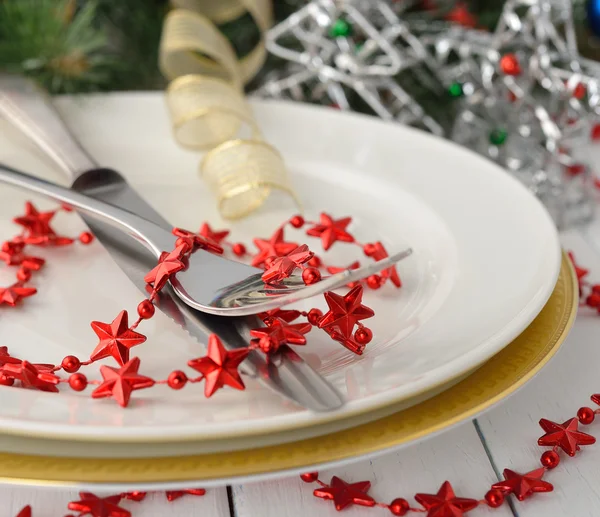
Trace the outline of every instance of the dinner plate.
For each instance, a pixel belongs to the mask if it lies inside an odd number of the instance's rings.
[[[249,380],[245,392],[225,388],[207,400],[200,386],[192,385],[178,392],[162,386],[134,393],[130,406],[123,410],[112,400],[91,400],[89,392],[56,394],[1,387],[0,432],[84,440],[153,441],[198,440],[267,433],[320,425],[396,404],[462,376],[501,350],[535,318],[551,294],[560,268],[560,249],[554,225],[542,205],[519,183],[495,165],[473,153],[418,131],[364,116],[292,103],[253,101],[253,107],[264,135],[284,156],[307,218],[314,220],[323,209],[335,217],[353,216],[352,231],[360,242],[381,240],[390,252],[412,246],[414,255],[399,265],[403,286],[399,291],[390,286],[366,293],[363,301],[377,312],[369,324],[376,336],[360,358],[314,329],[299,353],[342,392],[348,403],[332,413],[313,413],[288,402]],[[197,174],[199,155],[178,148],[172,138],[162,95],[136,93],[57,100],[62,114],[87,149],[104,165],[118,169],[172,224],[194,229],[205,219],[222,228],[212,195]],[[97,241],[90,246],[43,251],[50,264],[35,281],[40,293],[0,321],[0,342],[19,357],[37,362],[59,362],[67,353],[86,358],[98,341],[89,326],[92,320],[110,322],[123,308],[134,312],[141,295]],[[140,373],[159,379],[203,353],[202,347],[160,312],[138,328],[149,340],[132,351],[142,359]],[[3,123],[0,160],[55,181],[67,181],[32,146]],[[279,195],[263,211],[232,226],[232,241],[270,236],[274,228],[295,210]],[[0,192],[0,234],[10,236],[16,232],[9,219],[23,210],[23,201],[31,197],[4,186]],[[327,260],[344,266],[361,257],[358,247],[336,243]],[[75,235],[85,227],[75,214],[60,214],[55,225],[64,233]],[[301,303],[299,309],[327,308],[322,298]],[[286,239],[317,244],[297,231],[290,231]],[[91,379],[98,375],[91,366],[86,371]]]
[[[197,454],[197,442],[179,443],[179,450],[173,449],[174,444],[116,444],[63,442],[0,435],[0,469],[0,481],[50,485],[54,484],[91,487],[117,491],[138,490],[155,490],[186,486],[193,487],[257,481],[318,468],[340,466],[364,457],[396,450],[416,440],[422,440],[477,415],[514,393],[543,368],[559,349],[573,324],[578,306],[578,285],[573,269],[565,255],[560,276],[550,299],[531,325],[509,345],[461,382],[426,401],[387,417],[346,430],[310,439],[299,439],[293,443],[273,446],[250,445],[245,451]]]

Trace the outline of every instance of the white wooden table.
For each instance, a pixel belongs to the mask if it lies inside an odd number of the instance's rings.
[[[600,391],[600,316],[584,308],[578,316],[574,328],[558,354],[542,372],[517,393],[475,421],[465,423],[436,437],[369,461],[365,460],[348,467],[321,472],[321,478],[327,482],[334,473],[349,482],[368,480],[372,483],[370,494],[379,501],[388,502],[399,496],[408,498],[416,492],[435,493],[444,480],[449,480],[459,496],[480,498],[506,467],[522,472],[537,468],[543,449],[535,444],[543,432],[537,423],[541,417],[560,422],[574,416],[579,406],[592,405],[588,395]],[[131,510],[134,517],[331,517],[338,514],[331,502],[312,496],[313,485],[304,484],[297,476],[291,479],[208,490],[204,497],[187,496],[168,504],[163,493],[149,495],[143,503],[122,502],[123,506]],[[494,511],[482,506],[468,516],[571,517],[600,516],[600,443],[586,448],[573,459],[561,454],[562,463],[545,477],[554,485],[554,493],[536,495],[521,503],[515,500]],[[32,504],[34,517],[62,517],[67,513],[66,502],[79,499],[76,490],[36,489],[29,487],[0,486],[0,517],[13,517],[26,504]],[[579,263],[591,270],[590,280],[600,282],[600,221],[596,221],[589,229],[563,234],[563,247],[574,251]],[[386,509],[354,506],[342,512],[349,517],[387,517],[392,514]],[[586,429],[600,438],[600,421]]]

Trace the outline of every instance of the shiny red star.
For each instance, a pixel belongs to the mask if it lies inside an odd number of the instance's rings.
[[[200,248],[213,253],[220,254],[224,254],[224,249],[219,243],[208,237],[179,228],[174,228],[172,231],[173,234],[186,240],[192,248]]]
[[[16,283],[6,288],[0,288],[0,305],[5,304],[11,306],[16,306],[20,301],[23,298],[31,296],[37,293],[37,288],[23,287],[20,283]]]
[[[15,223],[20,225],[25,228],[26,234],[25,241],[32,244],[39,243],[34,241],[44,240],[42,238],[55,236],[56,234],[49,224],[56,212],[55,211],[45,212],[39,212],[33,204],[28,201],[25,206],[25,215],[12,219]]]
[[[91,493],[84,492],[80,492],[79,496],[81,500],[68,503],[68,509],[79,512],[81,516],[90,514],[91,517],[131,517],[131,513],[118,505],[121,499],[120,495],[101,498]]]
[[[307,235],[320,237],[321,239],[324,250],[328,250],[335,241],[354,242],[354,237],[345,230],[352,220],[351,217],[347,217],[337,220],[335,220],[330,216],[324,212],[320,214],[320,223],[315,225],[306,231]]]
[[[205,379],[205,396],[209,397],[225,385],[227,385],[239,390],[244,390],[245,386],[238,370],[240,363],[247,357],[249,350],[244,348],[238,350],[226,351],[217,335],[212,334],[209,338],[206,356],[188,361],[188,365],[202,374]]]
[[[212,229],[208,223],[203,223],[198,233],[202,236],[214,242],[215,243],[220,245],[223,240],[229,235],[230,231],[228,230],[216,231],[212,230]]]
[[[140,359],[135,357],[118,369],[103,365],[100,369],[103,380],[102,384],[92,392],[92,397],[96,398],[113,397],[123,408],[128,405],[132,391],[151,387],[156,383],[153,379],[138,374],[138,370],[140,365]]]
[[[545,446],[558,446],[570,456],[574,456],[580,449],[580,445],[590,445],[595,443],[596,439],[592,436],[582,432],[578,431],[578,427],[579,423],[577,418],[572,418],[562,424],[555,423],[546,419],[542,419],[538,422],[546,434],[539,438],[538,445]]]
[[[261,277],[264,283],[278,282],[290,277],[294,270],[311,259],[314,255],[309,249],[307,245],[301,245],[286,255],[282,257],[275,258],[271,263],[267,270],[263,273]]]
[[[166,497],[169,502],[173,501],[180,498],[185,495],[201,496],[205,495],[206,491],[205,489],[186,489],[188,490],[166,491]]]
[[[21,360],[15,357],[13,357],[9,354],[8,349],[6,346],[2,346],[1,348],[0,346],[0,367],[1,367],[7,364],[20,364]]]
[[[253,241],[259,251],[253,258],[251,264],[256,267],[264,264],[265,260],[270,257],[279,257],[284,256],[298,247],[297,243],[288,242],[284,241],[284,235],[283,228],[279,228],[268,240],[264,239],[254,239]]]
[[[323,316],[319,322],[319,328],[323,329],[330,333],[335,332],[346,338],[351,337],[354,327],[357,322],[374,316],[374,311],[361,303],[363,292],[363,286],[357,285],[348,292],[345,296],[341,296],[330,291],[324,294],[325,299],[329,307],[329,311]]]
[[[0,249],[0,260],[4,262],[10,266],[15,266],[22,265],[24,268],[37,271],[45,264],[45,260],[43,258],[32,256],[26,255],[21,252],[15,253],[7,252]]]
[[[369,481],[363,481],[355,483],[348,483],[334,475],[329,485],[315,489],[313,493],[316,497],[333,500],[336,510],[339,511],[353,504],[371,507],[375,505],[374,499],[370,496],[367,493],[371,485]]]
[[[170,278],[173,275],[184,268],[184,264],[181,260],[184,249],[183,245],[177,247],[174,251],[162,255],[158,265],[151,270],[144,278],[147,283],[153,285],[156,291],[160,290]]]
[[[23,388],[33,388],[41,391],[54,392],[59,392],[56,386],[59,382],[59,378],[50,372],[46,365],[34,365],[26,361],[18,363],[8,363],[3,365],[0,371],[3,375],[19,380]]]
[[[28,505],[21,509],[21,510],[17,515],[16,517],[31,517],[32,515],[31,507]]]
[[[520,502],[537,492],[549,492],[553,490],[553,485],[548,482],[541,480],[547,469],[542,467],[525,474],[520,474],[509,469],[503,471],[504,480],[493,485],[492,488],[502,491],[504,493],[511,493],[515,495]]]
[[[255,338],[259,341],[262,339],[269,339],[269,351],[276,351],[280,346],[285,344],[302,345],[306,345],[306,338],[304,334],[308,333],[312,328],[311,324],[307,322],[295,324],[291,324],[279,318],[271,318],[267,320],[267,327],[257,328],[250,331],[251,336]]]
[[[129,359],[129,349],[146,341],[145,336],[129,328],[127,311],[123,310],[119,314],[110,324],[94,321],[91,323],[91,327],[100,340],[90,357],[93,362],[103,358],[111,356],[121,365],[125,364]]]
[[[415,494],[415,500],[424,507],[427,512],[427,517],[462,517],[464,513],[471,511],[479,504],[477,500],[465,498],[460,498],[456,496],[450,483],[446,480],[435,495],[431,494]]]
[[[402,284],[396,267],[395,265],[381,271],[381,275],[383,278],[390,279],[396,287],[400,288]],[[382,243],[378,241],[379,242],[374,243],[373,252],[369,255],[376,261],[380,261],[384,259],[389,257],[389,255]]]

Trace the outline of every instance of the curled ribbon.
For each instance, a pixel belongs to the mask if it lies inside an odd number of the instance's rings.
[[[270,0],[172,0],[174,9],[166,16],[160,48],[159,63],[162,73],[171,81],[167,89],[166,98],[176,139],[181,146],[209,151],[200,164],[200,173],[216,196],[221,215],[228,219],[242,218],[261,206],[275,188],[286,192],[297,202],[282,157],[274,148],[264,141],[244,94],[243,87],[260,69],[267,54],[263,36],[272,20]],[[261,40],[250,53],[239,60],[228,40],[221,33],[215,25],[238,18],[246,12],[252,16],[261,34]]]

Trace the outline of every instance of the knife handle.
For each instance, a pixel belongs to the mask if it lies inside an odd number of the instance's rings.
[[[40,88],[31,80],[21,76],[6,74],[0,74],[0,114],[25,134],[31,141],[35,143],[64,171],[69,175],[72,181],[89,169],[93,169],[98,166],[94,161],[83,149],[63,121],[53,105],[51,99],[47,93]]]

